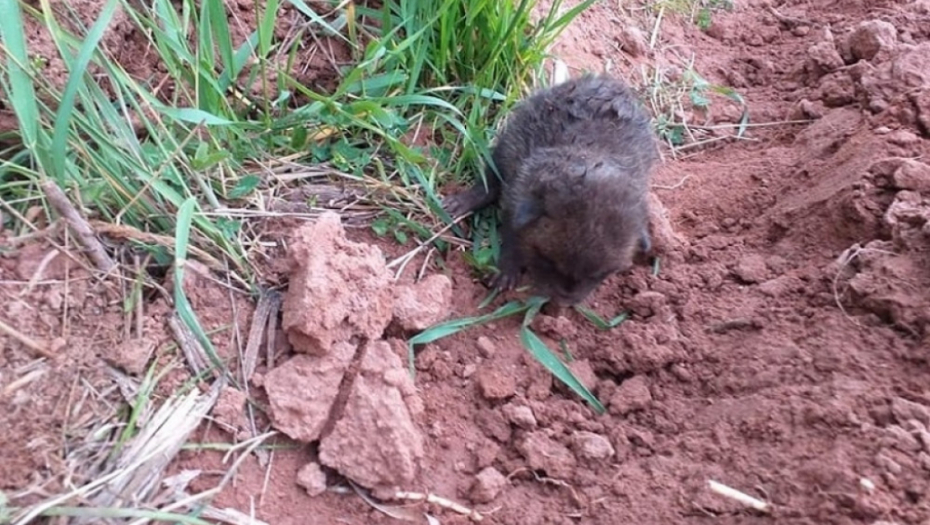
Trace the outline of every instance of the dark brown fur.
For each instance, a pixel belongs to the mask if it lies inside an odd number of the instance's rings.
[[[648,117],[627,85],[607,76],[586,76],[537,92],[516,107],[500,134],[492,156],[502,180],[489,169],[487,173],[487,190],[481,184],[446,199],[444,206],[453,217],[485,206],[499,199],[503,215],[500,270],[493,286],[504,289],[514,288],[522,271],[526,271],[539,292],[565,306],[583,301],[608,275],[628,269],[638,249],[649,251],[647,196],[651,170],[658,154]]]

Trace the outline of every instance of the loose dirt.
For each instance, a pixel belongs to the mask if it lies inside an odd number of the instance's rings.
[[[656,174],[658,273],[646,265],[611,278],[586,303],[605,318],[628,310],[629,320],[609,331],[598,331],[576,312],[538,318],[534,326],[552,349],[563,340],[574,359],[570,366],[609,409],[601,416],[555,381],[519,344],[517,318],[500,321],[426,345],[417,351],[415,382],[409,384],[404,339],[426,320],[412,305],[422,300],[449,302],[445,317],[473,316],[486,293],[458,254],[447,255],[445,271],[430,265],[429,274],[446,274],[452,284],[414,285],[413,263],[389,295],[377,292],[387,281],[383,260],[407,249],[378,241],[361,229],[341,238],[334,223],[289,233],[292,266],[279,262],[274,271],[293,270],[273,365],[259,361],[248,392],[228,392],[193,441],[232,442],[254,435],[241,410],[256,407],[258,429],[277,428],[273,452],[247,459],[213,504],[250,513],[269,524],[394,522],[368,506],[342,483],[343,475],[382,494],[398,488],[435,493],[481,511],[487,523],[891,523],[930,524],[930,212],[930,6],[927,1],[749,1],[714,16],[706,32],[669,10],[663,19],[655,48],[649,46],[652,28],[612,4],[598,3],[567,31],[557,51],[574,70],[611,68],[635,81],[651,65],[682,74],[693,55],[694,69],[711,83],[734,87],[747,102],[751,125],[741,139],[717,140],[666,159]],[[111,290],[54,247],[47,242],[18,245],[0,259],[2,319],[59,354],[49,361],[7,337],[0,358],[0,486],[19,506],[63,486],[63,442],[87,432],[93,409],[118,396],[109,370],[139,373],[137,356],[108,357],[119,341],[142,337],[153,343],[156,363],[165,364],[175,355],[165,320],[171,308],[155,296],[147,302],[141,335],[119,305],[120,290]],[[233,295],[217,280],[199,276],[189,289],[195,309],[215,335],[218,350],[234,362],[252,312],[246,297]],[[733,134],[741,110],[717,97],[706,112],[685,106],[679,114],[710,139]],[[211,489],[228,467],[222,451],[184,450],[172,470],[198,472],[189,490]],[[770,517],[707,490],[711,479],[771,503]],[[464,523],[469,519],[431,504],[427,509],[444,523]],[[164,394],[188,377],[178,369],[176,379],[159,384]],[[320,261],[313,254],[328,244],[339,249]],[[22,491],[48,479],[42,490]]]

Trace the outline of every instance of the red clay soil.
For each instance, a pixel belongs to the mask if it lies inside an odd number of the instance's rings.
[[[517,318],[475,328],[419,349],[414,394],[394,374],[397,363],[377,349],[382,368],[357,361],[344,369],[351,379],[375,377],[404,395],[408,413],[423,439],[416,475],[401,488],[435,493],[480,511],[488,524],[666,524],[671,523],[930,524],[930,203],[930,2],[750,0],[716,16],[706,32],[669,12],[661,25],[660,46],[648,48],[649,26],[637,34],[613,4],[598,3],[567,32],[558,51],[575,68],[599,69],[607,62],[637,81],[641,63],[680,64],[675,57],[695,57],[694,68],[712,83],[735,87],[747,102],[752,124],[743,140],[717,142],[680,160],[666,159],[655,176],[655,195],[665,208],[654,225],[661,263],[657,275],[646,265],[610,279],[585,304],[606,318],[628,310],[632,317],[615,329],[600,332],[576,312],[538,319],[535,327],[552,349],[563,339],[574,359],[572,367],[609,409],[601,416],[551,378],[519,344]],[[281,435],[268,441],[281,446],[266,463],[250,457],[213,504],[240,510],[274,525],[314,523],[387,523],[396,521],[369,507],[340,481],[351,448],[327,459],[325,436],[340,422],[325,414],[322,445],[309,435],[303,445]],[[54,428],[70,420],[54,408],[69,405],[67,383],[96,374],[92,351],[55,362],[49,372],[1,399],[0,489],[16,495],[42,469],[54,470]],[[46,252],[28,247],[0,263],[3,318],[50,341],[61,334],[61,297],[75,297],[75,282],[63,289],[61,271],[29,289],[28,307],[14,301],[33,275],[25,270]],[[121,325],[118,305],[83,296],[72,302],[68,344],[90,350],[102,344]],[[205,279],[190,289],[196,311],[214,327],[237,323],[243,333],[251,310],[244,304],[231,309],[226,289]],[[453,281],[449,317],[473,316],[486,293],[457,253],[446,257],[446,274]],[[251,435],[239,420],[244,397],[230,396],[214,414],[220,424],[203,425],[194,442],[227,442]],[[220,451],[183,451],[173,470],[200,470],[191,491],[214,487],[228,467]],[[0,389],[29,374],[28,351],[7,341],[0,359]],[[709,491],[712,479],[772,504],[768,516]],[[717,99],[710,112],[685,114],[702,127],[730,123],[739,117]],[[149,334],[164,343],[164,305],[155,304]],[[445,523],[465,523],[469,519],[433,505],[423,508]],[[251,390],[258,407],[268,407],[268,394],[257,384]],[[281,348],[276,364],[311,355]],[[408,249],[377,242],[388,258]],[[372,243],[369,232],[349,230],[352,240]],[[257,368],[257,383],[275,375],[263,364]],[[342,398],[338,412],[352,411],[358,401]],[[388,325],[385,338],[412,333]],[[231,335],[217,344],[227,353],[235,345]],[[402,344],[391,346],[404,359]]]

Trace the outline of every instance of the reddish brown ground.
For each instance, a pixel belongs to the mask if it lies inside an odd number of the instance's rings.
[[[926,1],[750,1],[716,17],[707,33],[667,13],[656,49],[634,58],[627,54],[629,37],[618,38],[629,18],[610,4],[599,4],[568,31],[560,52],[574,66],[597,70],[608,60],[616,71],[638,81],[642,63],[671,67],[695,56],[695,69],[713,83],[735,87],[747,101],[752,122],[767,125],[748,129],[747,140],[715,145],[681,160],[667,159],[656,174],[656,195],[667,208],[672,231],[664,231],[659,275],[644,267],[611,279],[587,303],[605,317],[629,309],[633,317],[616,329],[599,333],[574,311],[565,320],[541,319],[538,326],[551,345],[563,338],[609,413],[600,417],[549,377],[518,343],[516,318],[478,328],[426,346],[418,355],[416,384],[426,409],[416,419],[426,438],[426,456],[416,486],[480,509],[491,524],[567,523],[930,523],[930,202],[930,4]],[[0,260],[3,320],[40,339],[63,338],[62,356],[50,363],[32,363],[21,345],[6,340],[0,362],[0,489],[12,493],[59,470],[64,428],[79,432],[84,415],[75,408],[79,382],[107,388],[100,358],[122,335],[120,307],[108,294],[90,293],[93,283],[78,269],[65,274],[59,257],[30,289],[27,282],[46,251],[33,245]],[[245,461],[236,479],[213,503],[250,512],[270,524],[392,522],[353,495],[333,491],[311,498],[295,481],[299,469],[317,456],[313,447],[277,449],[267,471],[253,457]],[[218,285],[191,287],[195,308],[211,328],[237,323],[245,333],[249,308]],[[453,317],[472,315],[487,291],[474,282],[459,255],[447,258],[453,283]],[[176,467],[204,469],[192,489],[213,487],[226,468],[218,452],[184,452]],[[762,516],[707,491],[709,478],[773,503],[775,517]],[[890,22],[897,29],[870,59],[855,64],[851,54],[870,54],[871,28],[846,47],[849,32],[868,19]],[[488,466],[509,477],[500,494],[490,503],[473,502],[475,479]],[[145,331],[167,359],[163,303],[151,303]],[[733,113],[717,98],[709,116],[690,122],[709,125],[733,122]],[[229,441],[230,434],[206,425],[194,441]],[[585,445],[600,439],[606,437],[615,453],[605,460]],[[444,523],[463,523],[467,519],[432,508]],[[233,348],[230,330],[217,338],[222,349]],[[381,243],[389,258],[407,249]],[[357,230],[349,236],[371,242],[369,234]]]

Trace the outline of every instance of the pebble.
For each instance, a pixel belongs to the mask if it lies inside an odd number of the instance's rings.
[[[326,476],[317,462],[311,462],[301,468],[297,475],[296,481],[298,485],[304,488],[311,497],[317,496],[326,491]]]
[[[495,353],[496,349],[494,344],[488,337],[484,336],[479,336],[476,342],[476,345],[479,353],[482,357],[487,358],[491,357]]]
[[[648,385],[647,380],[645,376],[635,376],[623,382],[610,399],[609,406],[611,413],[615,413],[623,415],[636,410],[640,410],[648,406],[652,401],[652,397]]]
[[[582,431],[577,431],[572,434],[572,444],[576,455],[584,459],[595,460],[603,460],[614,456],[615,451],[609,440],[603,436],[592,432]]]
[[[509,403],[502,408],[505,416],[511,423],[520,428],[527,429],[532,429],[537,427],[537,421],[531,407]]]
[[[487,467],[479,472],[476,476],[471,491],[471,498],[476,503],[488,503],[494,500],[500,494],[507,484],[507,478],[493,467]]]

